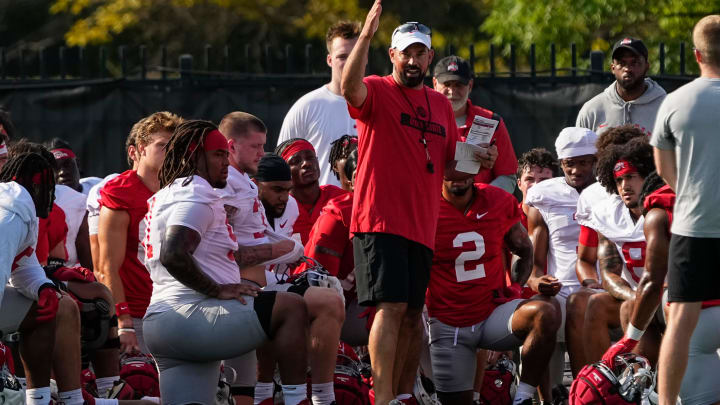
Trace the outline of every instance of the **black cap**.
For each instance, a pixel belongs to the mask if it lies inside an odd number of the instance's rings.
[[[631,51],[637,55],[642,55],[647,61],[648,57],[648,51],[646,47],[643,42],[639,39],[628,37],[626,37],[618,41],[617,41],[613,47],[611,56],[614,60],[616,52],[620,49],[627,49]]]
[[[443,83],[449,81],[458,81],[464,84],[468,84],[473,77],[472,69],[469,63],[463,59],[455,55],[451,55],[442,59],[435,65],[434,72],[434,76],[439,82]]]
[[[287,181],[291,180],[291,175],[290,168],[283,158],[275,154],[270,153],[266,153],[261,159],[258,164],[257,172],[253,177],[259,182],[282,181]]]

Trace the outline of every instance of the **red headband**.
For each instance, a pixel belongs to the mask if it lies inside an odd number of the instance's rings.
[[[638,169],[629,162],[625,160],[619,160],[615,165],[613,170],[614,172],[614,178],[618,178],[627,174],[638,173]]]
[[[282,153],[281,156],[286,162],[292,158],[296,154],[304,150],[310,150],[315,153],[315,150],[311,143],[303,139],[299,139],[294,142],[287,147],[285,149]]]
[[[206,151],[218,150],[219,149],[228,150],[228,142],[224,135],[218,130],[214,129],[205,135],[203,145],[203,149]],[[194,142],[189,145],[187,154],[189,155],[193,153],[197,146],[198,145]]]
[[[68,159],[76,157],[72,150],[64,148],[57,148],[59,149],[54,149],[51,151],[53,154],[56,160]]]

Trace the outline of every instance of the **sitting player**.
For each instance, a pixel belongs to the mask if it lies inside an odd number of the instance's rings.
[[[282,158],[272,153],[268,153],[259,161],[257,173],[252,177],[258,188],[258,195],[264,207],[268,228],[278,234],[290,238],[293,234],[292,229],[299,214],[297,201],[289,194],[293,186],[290,172],[290,168]]]
[[[620,332],[621,324],[621,307],[624,307],[625,320],[635,298],[635,289],[644,272],[646,243],[643,228],[642,206],[639,201],[644,179],[654,170],[652,148],[645,137],[633,139],[623,145],[617,145],[606,148],[600,155],[597,169],[599,181],[613,197],[602,201],[593,207],[588,225],[598,233],[598,259],[604,291],[589,297],[585,318],[584,342],[576,344],[585,346],[586,362],[591,363],[597,362],[610,345],[612,331]],[[655,364],[660,341],[659,331],[655,329],[650,333],[645,334],[639,352]]]
[[[560,325],[560,313],[555,300],[542,296],[527,301],[520,298],[522,287],[530,275],[532,264],[532,246],[524,228],[520,223],[520,212],[516,200],[506,192],[490,185],[472,184],[472,179],[461,181],[444,180],[435,245],[435,252],[427,296],[429,319],[430,350],[434,380],[440,401],[447,405],[472,403],[476,361],[475,352],[479,348],[503,351],[522,346],[523,368],[514,404],[532,404],[532,398],[554,349],[557,329]],[[512,269],[512,285],[504,288],[503,243],[519,257]]]
[[[343,190],[333,185],[319,185],[320,172],[318,159],[314,148],[307,140],[296,138],[284,142],[277,146],[275,153],[280,156],[290,165],[293,185],[291,195],[298,201],[299,215],[293,227],[293,235],[305,245],[308,241],[310,232],[322,209],[329,200],[346,193]]]

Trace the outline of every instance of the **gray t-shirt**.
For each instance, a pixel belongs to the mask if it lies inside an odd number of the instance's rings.
[[[659,149],[675,151],[678,174],[672,233],[684,236],[707,238],[720,238],[720,183],[717,178],[720,173],[720,160],[717,155],[720,150],[720,79],[710,79],[701,77],[681,87],[666,97],[659,110],[650,143]]]

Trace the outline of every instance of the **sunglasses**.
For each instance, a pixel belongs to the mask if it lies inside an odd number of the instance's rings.
[[[432,30],[427,26],[423,24],[416,22],[406,22],[395,29],[393,33],[393,37],[397,33],[407,33],[417,31],[428,36],[432,36]]]

